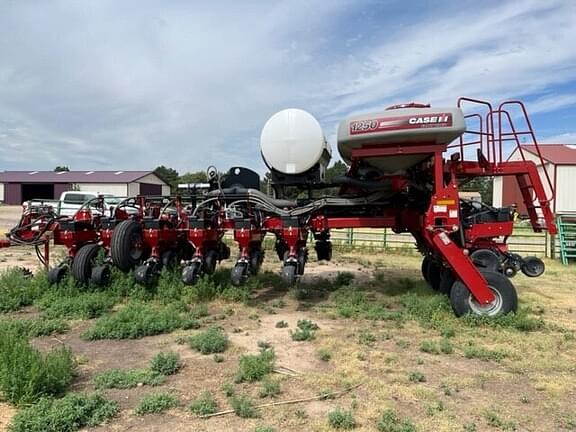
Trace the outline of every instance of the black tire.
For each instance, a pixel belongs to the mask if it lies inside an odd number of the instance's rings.
[[[542,275],[545,271],[545,264],[541,259],[536,257],[531,256],[523,259],[522,263],[521,268],[522,273],[529,277],[538,277]]]
[[[424,279],[427,283],[429,283],[428,276],[428,268],[432,261],[429,256],[425,256],[422,261],[421,268],[421,273]]]
[[[96,244],[88,244],[81,247],[72,261],[71,270],[73,277],[79,282],[83,284],[90,282],[93,267],[95,267],[95,263],[100,249],[100,246]]]
[[[242,263],[238,264],[237,264],[232,268],[231,273],[231,281],[232,285],[236,286],[240,286],[244,283],[247,278],[247,264]]]
[[[90,279],[93,284],[100,286],[105,286],[110,282],[111,278],[111,268],[107,265],[99,265],[101,266],[96,266],[92,268],[91,277]]]
[[[111,255],[114,265],[124,272],[128,272],[146,258],[144,249],[142,246],[142,229],[140,224],[132,220],[125,220],[116,226],[113,232],[111,240]]]
[[[218,255],[216,251],[212,250],[207,252],[204,258],[204,272],[208,275],[213,275],[216,269]]]
[[[250,256],[250,271],[252,275],[257,275],[259,272],[264,258],[263,253],[261,250],[257,249],[251,251]]]
[[[471,254],[470,257],[476,267],[477,267],[483,271],[490,271],[495,272],[500,270],[501,264],[499,256],[496,253],[489,249],[478,249]]]
[[[288,286],[293,286],[296,284],[298,273],[295,265],[287,264],[288,265],[284,265],[282,272],[282,277],[285,282]]]
[[[470,291],[462,281],[456,280],[451,288],[450,299],[454,313],[458,317],[468,314],[472,314],[493,317],[507,314],[511,312],[516,312],[518,303],[516,290],[510,280],[502,274],[497,272],[482,271],[482,274],[486,280],[490,289],[492,290],[496,298],[492,304],[484,306],[477,303],[474,299]]]
[[[439,265],[435,262],[431,261],[427,266],[428,274],[426,279],[431,288],[435,290],[435,291],[439,291],[440,287],[441,279],[441,269]]]
[[[154,284],[159,276],[158,271],[158,267],[151,263],[147,263],[139,266],[135,268],[134,275],[135,281],[140,284],[145,286],[149,286]]]
[[[332,257],[332,246],[331,242],[327,241],[317,241],[315,245],[315,249],[317,254],[317,260],[320,261],[331,261]]]
[[[308,254],[308,250],[304,248],[300,250],[297,257],[298,267],[298,275],[301,275],[300,276],[304,274],[305,268],[307,262]]]
[[[66,276],[68,272],[68,267],[64,266],[58,266],[60,267],[55,267],[49,270],[47,276],[48,281],[51,285],[60,283]]]
[[[201,274],[200,269],[201,271],[201,265],[199,262],[195,262],[183,268],[182,273],[182,282],[186,285],[191,285],[195,284],[198,280]]]
[[[440,282],[438,290],[441,293],[450,297],[451,289],[456,279],[450,269],[445,269],[441,273]]]

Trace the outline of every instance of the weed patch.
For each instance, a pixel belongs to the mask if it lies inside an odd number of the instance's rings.
[[[210,328],[189,338],[189,344],[194,349],[205,355],[224,352],[228,346],[229,343],[228,338],[222,329],[218,327],[210,327]]]
[[[12,268],[0,274],[0,312],[8,312],[18,310],[23,307],[31,305],[40,292],[36,283],[22,272],[20,268]]]
[[[198,415],[206,415],[211,414],[216,412],[218,408],[217,402],[211,392],[205,391],[195,400],[190,404],[189,409],[194,413]]]
[[[170,409],[178,406],[180,402],[178,397],[170,393],[157,393],[155,394],[150,394],[143,397],[135,408],[135,413],[139,416],[152,413],[162,413]]]
[[[505,352],[498,350],[492,350],[472,344],[468,344],[470,345],[465,346],[463,350],[465,357],[469,359],[479,359],[484,361],[488,361],[492,360],[498,362],[499,362],[508,356]]]
[[[315,337],[315,332],[319,327],[313,322],[309,320],[298,320],[297,329],[293,332],[291,332],[291,336],[292,340],[297,341],[302,341],[313,340]]]
[[[135,339],[158,334],[170,332],[185,325],[185,321],[179,312],[168,306],[160,307],[150,304],[146,304],[139,302],[132,302],[114,314],[99,318],[93,327],[85,332],[81,337],[87,340],[114,339]]]
[[[117,415],[119,408],[116,402],[107,400],[102,395],[96,394],[88,395],[82,394],[70,394],[60,399],[43,398],[37,403],[21,410],[15,415],[9,428],[9,432],[70,432],[85,427],[94,427]]]
[[[110,311],[119,298],[107,292],[82,292],[71,295],[68,293],[62,293],[57,291],[53,291],[48,293],[36,302],[44,317],[51,318],[65,318],[90,319],[99,317],[105,313]]]
[[[259,381],[273,371],[275,358],[274,351],[270,349],[261,351],[259,355],[244,355],[240,357],[239,364],[239,368],[235,380],[237,383],[246,382],[252,382]]]
[[[356,428],[356,422],[353,415],[352,411],[344,410],[340,408],[336,408],[336,409],[328,413],[328,422],[331,427],[335,429],[350,430]]]
[[[0,328],[6,329],[10,329],[16,333],[23,337],[38,337],[64,333],[69,330],[68,324],[64,321],[60,319],[48,319],[36,318],[38,319],[20,320],[6,320],[0,321]]]
[[[139,385],[144,385],[155,386],[163,384],[165,381],[165,376],[161,374],[145,369],[110,369],[97,374],[93,379],[93,383],[97,389],[109,389],[113,388],[118,389],[125,389],[137,387]]]
[[[387,409],[389,410],[384,411],[377,423],[377,428],[378,432],[416,432],[416,428],[413,423],[406,419],[401,419],[395,411],[391,409]]]
[[[259,391],[259,398],[274,397],[281,393],[280,384],[278,381],[268,380],[268,379],[263,381],[262,386]]]
[[[70,350],[64,347],[55,349],[44,355],[30,345],[27,339],[11,329],[0,329],[0,389],[5,399],[14,404],[25,404],[35,402],[44,396],[55,395],[61,395],[68,387],[72,381],[75,367],[74,361]]]
[[[150,370],[158,374],[166,376],[175,374],[177,372],[181,369],[182,365],[179,354],[174,352],[161,352],[153,357],[150,363]]]
[[[230,404],[236,415],[242,418],[259,418],[260,414],[257,409],[254,403],[251,399],[246,396],[242,395],[243,396],[234,396],[230,398]]]

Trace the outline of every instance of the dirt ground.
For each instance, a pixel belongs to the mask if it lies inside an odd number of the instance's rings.
[[[353,410],[357,431],[376,431],[378,420],[384,410],[390,408],[415,425],[417,431],[493,431],[497,430],[548,431],[576,430],[576,321],[576,269],[547,260],[547,273],[537,280],[518,275],[514,279],[522,307],[535,311],[547,323],[544,329],[528,332],[505,328],[459,326],[457,319],[452,320],[456,333],[451,339],[455,352],[435,354],[422,351],[422,342],[441,340],[440,332],[417,321],[370,320],[343,318],[336,313],[329,299],[324,297],[297,300],[293,293],[268,287],[252,293],[253,306],[216,301],[209,304],[210,315],[220,317],[216,324],[223,327],[232,342],[220,363],[210,355],[204,356],[177,342],[180,337],[193,334],[199,330],[181,331],[133,340],[87,342],[80,338],[81,333],[92,325],[94,320],[72,321],[70,331],[57,337],[36,338],[33,343],[42,350],[63,344],[69,346],[79,361],[79,370],[72,391],[93,391],[92,376],[109,368],[143,368],[157,352],[170,350],[178,352],[186,366],[161,386],[105,391],[106,396],[120,402],[120,415],[107,424],[86,431],[148,431],[153,432],[208,431],[254,431],[257,426],[269,426],[278,431],[331,431],[327,418],[328,413],[338,407]],[[241,354],[258,352],[258,342],[267,342],[275,349],[277,368],[283,366],[297,372],[297,376],[274,374],[273,378],[281,383],[281,393],[275,401],[312,397],[325,390],[338,391],[351,384],[360,386],[339,398],[265,408],[258,419],[242,419],[234,414],[202,420],[185,408],[203,391],[212,390],[222,410],[230,407],[221,387],[233,381]],[[386,274],[386,281],[409,280],[417,288],[423,288],[419,267],[422,258],[414,256],[348,253],[336,255],[331,264],[310,262],[304,281],[313,283],[318,277],[331,278],[343,271],[354,273],[357,283],[372,280],[376,274]],[[160,415],[136,416],[132,410],[144,394],[171,391],[180,397],[181,406]],[[15,265],[32,266],[35,257],[28,251],[16,248],[0,251],[0,269]],[[314,340],[299,342],[292,340],[290,333],[301,319],[313,320],[319,327]],[[506,353],[501,360],[468,358],[464,351],[471,344]],[[258,403],[270,401],[258,397],[259,384],[236,384],[236,393],[249,395]],[[0,429],[5,428],[15,410],[3,402],[0,406]],[[330,361],[321,361],[319,350],[331,352]],[[270,254],[265,268],[279,270]],[[28,308],[12,318],[34,313],[34,308]],[[418,383],[410,378],[419,372],[425,378]],[[276,328],[276,323],[283,320],[288,323],[288,328]],[[281,298],[284,307],[270,307]],[[369,333],[374,337],[367,342],[361,336]]]

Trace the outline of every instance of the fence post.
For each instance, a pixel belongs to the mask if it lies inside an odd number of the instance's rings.
[[[347,245],[352,246],[353,246],[353,228],[348,228],[347,230],[347,234],[346,241]]]
[[[387,246],[387,228],[384,228],[383,241],[383,249],[386,250]]]

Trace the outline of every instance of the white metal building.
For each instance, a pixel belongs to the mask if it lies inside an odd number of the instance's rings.
[[[535,146],[531,145],[523,145],[522,149],[525,159],[534,161],[538,167],[541,178],[548,196],[550,196],[550,189],[545,174],[545,170],[556,192],[556,196],[552,204],[552,211],[557,214],[576,213],[576,145],[560,144],[540,144],[539,149],[545,164],[542,165]],[[522,215],[526,211],[517,182],[514,176],[495,177],[493,187],[493,206],[498,207],[504,207],[514,204],[518,204],[518,210]],[[517,148],[509,157],[508,161],[518,161],[523,159]]]
[[[140,195],[170,195],[170,186],[151,171],[64,171],[60,172],[46,171],[5,171],[0,173],[0,201],[9,204],[20,204],[24,201],[32,199],[58,199],[62,191],[75,190],[111,194],[121,197]]]

